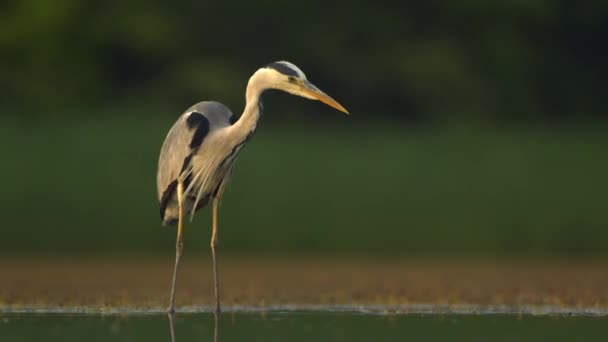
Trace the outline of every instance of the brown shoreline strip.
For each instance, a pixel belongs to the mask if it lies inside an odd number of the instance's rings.
[[[226,306],[265,307],[294,305],[357,306],[415,307],[415,305],[429,305],[437,308],[444,307],[483,306],[521,308],[527,307],[582,308],[603,310],[608,308],[608,263],[601,261],[510,261],[483,262],[461,261],[369,260],[317,260],[295,259],[275,260],[259,258],[227,259],[221,260],[222,274],[222,299]],[[98,259],[78,259],[13,260],[6,258],[0,260],[0,307],[23,308],[65,307],[124,308],[164,308],[168,300],[172,267],[170,258],[163,260],[156,258]],[[213,302],[213,286],[211,262],[205,259],[185,258],[178,282],[177,305],[184,307],[205,307]]]

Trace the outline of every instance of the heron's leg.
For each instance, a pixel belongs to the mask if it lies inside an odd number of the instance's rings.
[[[182,236],[183,216],[183,184],[179,181],[177,187],[178,208],[179,212],[178,217],[178,224],[176,244],[176,256],[173,276],[172,281],[172,285],[170,299],[169,313],[174,313],[175,291],[176,281],[178,268],[180,259],[182,254],[183,246]]]
[[[219,281],[219,277],[217,263],[217,247],[218,243],[217,232],[218,210],[219,202],[219,198],[214,197],[213,202],[213,222],[211,242],[210,245],[211,245],[213,262],[214,276],[215,296],[216,302],[215,313],[218,314],[221,312],[220,306]]]

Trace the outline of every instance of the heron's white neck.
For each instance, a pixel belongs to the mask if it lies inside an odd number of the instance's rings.
[[[246,102],[244,110],[237,122],[233,125],[237,130],[247,134],[255,129],[261,114],[259,105],[261,96],[265,89],[269,89],[264,81],[264,77],[260,77],[260,73],[256,72],[249,80],[246,90]]]
[[[260,110],[260,98],[264,91],[269,89],[276,88],[277,78],[276,72],[266,68],[261,68],[254,73],[249,79],[246,90],[246,102],[244,111],[238,120],[233,126],[240,132],[244,134],[248,134],[256,128],[259,119],[261,115]]]

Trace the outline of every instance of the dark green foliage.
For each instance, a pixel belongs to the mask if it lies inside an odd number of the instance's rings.
[[[221,210],[221,248],[228,256],[240,253],[271,254],[350,253],[364,255],[507,255],[608,256],[608,219],[605,196],[608,192],[608,138],[603,127],[587,126],[545,129],[459,127],[406,129],[398,126],[372,125],[358,126],[345,123],[331,127],[262,125],[236,163],[234,176],[224,195]],[[98,115],[95,120],[68,120],[48,118],[39,121],[7,119],[0,120],[0,135],[9,143],[1,144],[3,187],[0,253],[104,254],[137,253],[172,253],[176,231],[160,226],[155,179],[159,148],[172,120],[114,115]],[[184,230],[188,253],[207,255],[211,220],[209,210],[202,210]]]
[[[592,115],[606,117],[605,81],[608,77],[607,44],[602,43],[608,35],[608,1],[512,1],[496,3],[478,0],[464,1],[402,2],[399,8],[382,6],[373,1],[350,1],[347,6],[327,6],[326,2],[314,1],[277,4],[273,1],[238,2],[166,1],[105,2],[66,0],[48,2],[22,0],[5,2],[0,8],[0,49],[3,61],[0,65],[0,84],[3,94],[2,107],[28,108],[42,115],[65,113],[65,109],[124,106],[137,108],[157,106],[186,108],[201,99],[217,99],[236,108],[242,105],[246,80],[255,69],[278,59],[288,59],[302,67],[312,80],[355,113],[381,113],[415,121],[449,121],[467,118],[514,120],[539,120]],[[277,115],[268,120],[280,120]]]

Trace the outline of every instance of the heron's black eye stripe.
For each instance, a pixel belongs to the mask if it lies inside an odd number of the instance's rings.
[[[266,68],[270,68],[275,70],[285,75],[290,76],[299,76],[297,72],[284,64],[279,62],[274,62],[267,65],[266,64]]]

